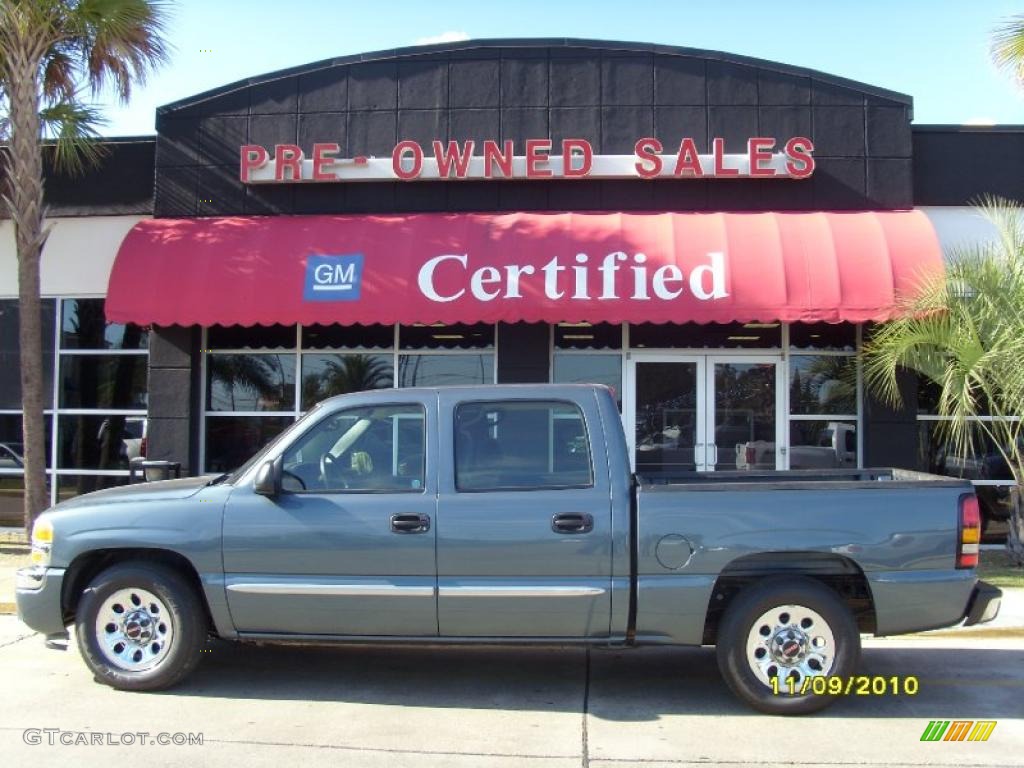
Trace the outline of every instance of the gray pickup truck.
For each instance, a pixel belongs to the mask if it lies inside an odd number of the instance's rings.
[[[645,478],[632,475],[619,413],[609,389],[584,385],[495,386],[375,391],[335,397],[318,405],[232,475],[173,480],[101,491],[62,503],[42,515],[33,530],[33,566],[18,573],[17,599],[20,618],[55,647],[67,647],[67,625],[75,623],[78,648],[98,680],[120,689],[153,690],[175,685],[194,669],[209,634],[232,640],[285,642],[580,643],[608,646],[715,645],[722,675],[736,694],[763,712],[796,713],[818,710],[831,701],[802,683],[818,676],[851,676],[858,663],[861,633],[888,635],[993,619],[1001,593],[975,577],[980,521],[976,499],[968,482],[894,470],[703,473]]]

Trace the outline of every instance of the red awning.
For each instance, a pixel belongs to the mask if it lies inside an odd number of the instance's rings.
[[[164,325],[341,324],[528,321],[565,322],[840,322],[885,321],[895,313],[900,297],[912,292],[926,276],[941,274],[944,260],[929,219],[917,211],[894,212],[728,213],[543,213],[245,217],[148,220],[137,224],[122,243],[111,274],[106,310],[109,321]]]

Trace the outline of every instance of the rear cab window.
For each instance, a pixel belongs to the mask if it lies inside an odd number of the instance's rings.
[[[578,405],[570,402],[543,400],[507,400],[479,402],[464,402],[457,405],[454,419],[455,485],[458,492],[579,488],[593,487],[594,482],[593,466],[585,419]]]

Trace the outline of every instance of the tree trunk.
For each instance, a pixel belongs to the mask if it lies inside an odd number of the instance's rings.
[[[1024,507],[1022,507],[1022,485],[1017,485],[1011,491],[1011,515],[1009,521],[1009,531],[1007,537],[1006,549],[1011,562],[1020,567],[1024,567]]]
[[[46,451],[43,406],[43,384],[40,282],[40,257],[47,234],[44,230],[42,159],[40,145],[39,94],[38,84],[39,57],[16,48],[5,52],[8,56],[11,141],[9,156],[9,176],[8,205],[14,226],[18,261],[20,372],[22,395],[25,481],[24,518],[26,529],[30,531],[35,518],[49,505],[46,483]]]

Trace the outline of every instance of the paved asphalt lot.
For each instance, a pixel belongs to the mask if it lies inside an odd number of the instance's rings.
[[[75,651],[49,651],[12,616],[0,616],[0,655],[4,690],[0,702],[0,762],[7,766],[216,765],[265,766],[415,766],[419,768],[495,768],[499,766],[614,768],[637,765],[653,768],[695,765],[1020,766],[1024,748],[1024,638],[919,638],[868,641],[861,670],[865,674],[919,676],[921,689],[916,697],[849,697],[816,717],[784,718],[757,715],[735,701],[718,677],[712,649],[590,651],[570,648],[266,648],[213,644],[195,676],[176,690],[159,694],[124,694],[94,683]],[[120,734],[124,732],[202,732],[202,746],[47,745],[25,743],[25,728]],[[929,719],[998,719],[989,742],[925,743],[918,741]]]

